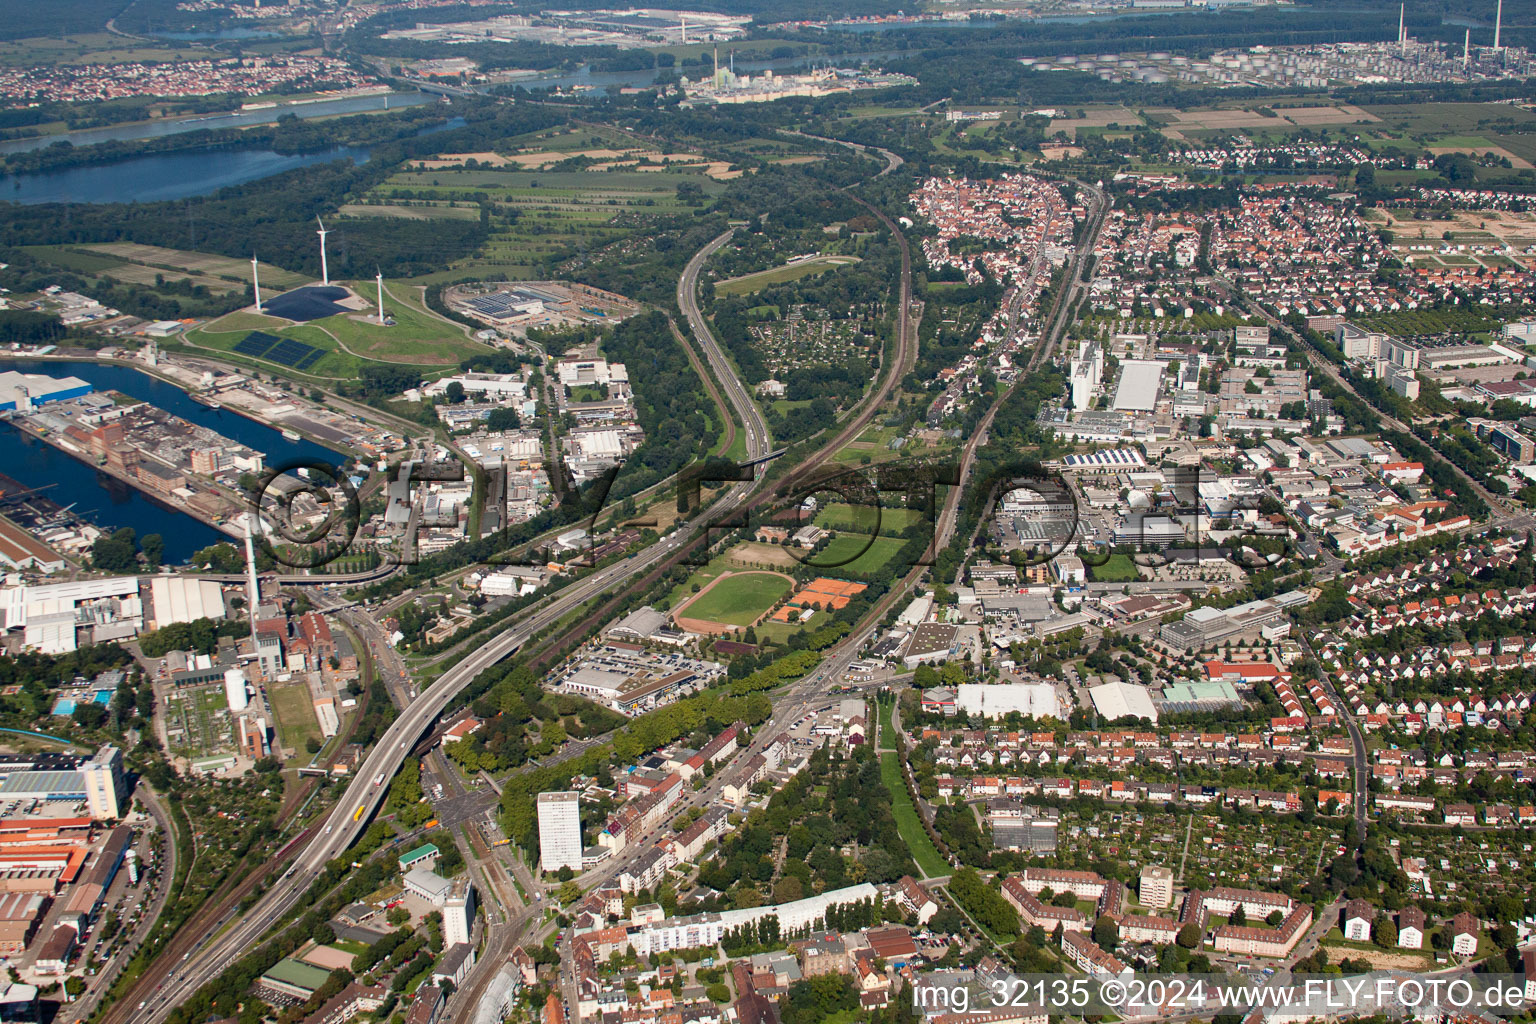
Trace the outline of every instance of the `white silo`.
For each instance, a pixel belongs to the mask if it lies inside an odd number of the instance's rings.
[[[230,711],[237,713],[245,709],[248,704],[246,681],[243,671],[239,668],[230,668],[225,671],[224,681],[226,696]]]

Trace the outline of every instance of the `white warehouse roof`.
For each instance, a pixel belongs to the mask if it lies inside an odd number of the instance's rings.
[[[1121,363],[1121,373],[1113,405],[1114,411],[1151,411],[1155,408],[1163,367],[1161,362],[1146,360],[1128,360]]]
[[[1128,716],[1144,718],[1155,725],[1158,716],[1147,688],[1122,682],[1110,682],[1091,687],[1088,692],[1095,708],[1109,723]]]
[[[152,579],[151,591],[156,629],[170,624],[191,622],[204,618],[219,620],[225,617],[225,608],[220,585],[216,582],[176,576],[157,576]]]
[[[956,687],[956,705],[963,714],[987,717],[1000,717],[1015,711],[1027,716],[1061,718],[1059,701],[1054,683],[962,684]]]

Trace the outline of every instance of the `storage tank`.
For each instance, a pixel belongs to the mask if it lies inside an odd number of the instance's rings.
[[[230,711],[238,713],[246,708],[248,704],[246,681],[243,671],[238,668],[230,668],[225,671],[224,678],[226,697]]]

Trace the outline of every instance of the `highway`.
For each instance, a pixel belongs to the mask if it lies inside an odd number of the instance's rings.
[[[691,332],[700,345],[719,385],[724,391],[747,433],[747,461],[752,462],[769,452],[769,433],[761,411],[725,356],[697,304],[698,277],[706,260],[727,243],[735,233],[733,228],[711,240],[689,260],[679,278],[676,299]],[[760,467],[753,474],[760,474]]]
[[[660,542],[576,582],[487,641],[436,680],[403,710],[361,764],[342,798],[280,880],[224,932],[197,949],[185,963],[175,968],[148,999],[131,1008],[125,1001],[108,1013],[107,1020],[143,1024],[163,1020],[202,986],[214,980],[236,960],[254,949],[275,925],[302,903],[313,877],[354,843],[380,806],[392,778],[417,742],[470,680],[595,596],[614,592],[627,581],[693,543],[705,526],[742,505],[757,485],[755,479],[732,483],[704,514],[693,517]],[[679,280],[678,304],[746,432],[748,462],[769,453],[770,439],[762,414],[730,365],[697,306],[697,278],[705,261],[732,237],[728,231],[714,239],[690,260]],[[900,243],[903,253],[895,359],[884,370],[884,382],[867,396],[863,407],[827,445],[805,462],[804,470],[821,464],[868,422],[917,355],[916,321],[912,315],[911,264],[907,242],[883,211],[870,207]],[[783,713],[802,707],[830,680],[840,676],[880,618],[871,614],[866,627],[842,645],[812,674],[789,690]],[[297,583],[338,583],[346,578],[299,577],[286,580]],[[888,153],[885,174],[901,164]],[[894,591],[881,606],[898,596]]]
[[[353,844],[381,803],[390,781],[413,747],[461,689],[483,670],[514,652],[533,635],[549,627],[589,599],[606,592],[687,545],[702,526],[741,504],[752,488],[752,482],[740,482],[728,489],[705,515],[696,517],[670,536],[639,553],[600,570],[564,589],[549,603],[492,638],[445,673],[404,710],[368,754],[345,794],[308,847],[299,855],[282,880],[228,930],[203,947],[150,998],[118,1018],[133,1024],[146,1024],[161,1020],[198,988],[218,977],[233,961],[256,947],[263,935],[302,900],[312,879],[332,860]]]
[[[420,737],[428,731],[457,693],[480,673],[516,651],[534,635],[546,629],[595,596],[615,591],[621,584],[690,544],[703,527],[741,505],[755,486],[755,480],[735,482],[708,509],[653,546],[598,571],[564,589],[550,601],[485,642],[440,677],[407,706],[368,755],[327,821],[274,888],[225,932],[203,947],[145,1002],[115,1018],[134,1024],[161,1020],[199,987],[215,979],[235,960],[257,946],[261,938],[303,899],[312,878],[354,843],[378,809],[391,780]],[[770,441],[762,414],[726,359],[697,306],[697,278],[706,259],[730,239],[728,231],[701,249],[689,262],[679,280],[678,303],[746,432],[748,461],[767,455]],[[341,582],[337,577],[298,577],[291,582]]]

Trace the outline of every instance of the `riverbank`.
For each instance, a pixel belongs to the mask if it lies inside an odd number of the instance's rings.
[[[89,453],[65,441],[61,435],[39,430],[24,418],[12,415],[7,418],[10,425],[24,435],[47,445],[86,465],[97,472],[110,477],[132,489],[158,507],[187,516],[238,541],[244,541],[244,532],[228,520],[221,521],[188,503],[175,505],[164,495],[147,487],[141,480],[106,463],[98,463]],[[238,503],[239,499],[199,478],[198,483],[205,492],[214,494],[225,500]]]
[[[207,408],[223,412],[230,412],[253,424],[286,436],[285,432],[292,433],[310,443],[342,457],[364,457],[366,453],[355,450],[338,451],[335,441],[320,437],[291,424],[276,425],[261,419],[238,403],[220,402],[213,404],[181,380],[165,372],[158,366],[151,366],[137,359],[103,356],[93,349],[58,349],[54,352],[46,354],[0,350],[0,361],[32,361],[87,362],[105,366],[116,366],[135,371],[178,389],[191,400]],[[208,360],[212,364],[227,372],[230,367]]]

